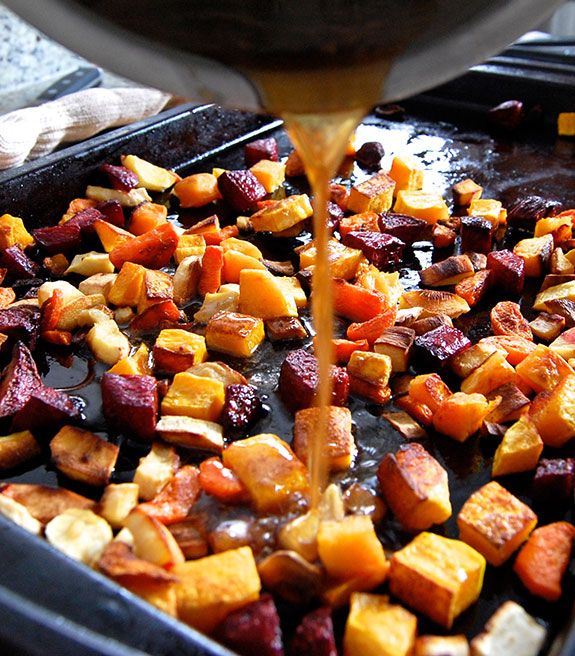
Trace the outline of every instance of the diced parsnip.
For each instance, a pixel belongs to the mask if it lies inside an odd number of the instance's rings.
[[[35,535],[40,535],[42,529],[42,525],[37,519],[33,517],[29,510],[22,504],[4,494],[0,494],[0,514],[10,519],[22,528]]]
[[[280,232],[290,228],[312,216],[313,210],[309,197],[305,194],[293,195],[287,197],[259,210],[250,217],[251,224],[256,231],[263,231]]]
[[[107,545],[112,541],[113,535],[112,529],[106,520],[89,510],[72,508],[65,511],[53,519],[46,525],[45,532],[48,542],[71,557],[88,565],[93,565],[100,557]]]
[[[86,278],[79,283],[78,288],[84,295],[101,294],[107,299],[109,291],[111,287],[117,278],[117,274],[113,273],[96,273]]]
[[[469,644],[465,635],[442,636],[423,635],[416,639],[414,656],[470,656]]]
[[[86,337],[86,341],[88,345],[97,359],[109,365],[113,365],[121,359],[128,356],[130,352],[130,344],[127,337],[121,332],[116,322],[112,319],[108,319],[97,323],[91,328]]]
[[[392,206],[395,187],[395,182],[389,175],[381,171],[366,180],[355,185],[351,188],[348,203],[348,209],[352,212],[359,213],[371,211],[374,212],[383,212],[389,210]]]
[[[29,430],[25,430],[0,437],[0,471],[7,470],[17,466],[33,458],[41,453],[41,449],[39,444]]]
[[[122,483],[120,484],[110,484],[105,488],[99,503],[99,514],[115,529],[119,529],[123,527],[125,519],[138,503],[139,489],[138,485],[134,483]]]
[[[411,613],[399,605],[391,604],[387,596],[360,592],[354,592],[351,596],[350,610],[345,627],[344,642],[344,649],[346,656],[408,656],[412,653],[416,638],[417,618]]]
[[[183,371],[196,364],[204,362],[208,356],[204,336],[183,329],[172,328],[161,330],[154,344],[153,351],[154,363],[156,371],[174,374]]]
[[[449,361],[449,365],[455,374],[461,378],[467,378],[470,374],[487,360],[487,358],[497,351],[495,345],[478,342],[470,347],[454,355]]]
[[[427,532],[422,532],[401,550],[395,552],[392,557],[389,578],[391,592],[408,605],[422,613],[445,628],[450,628],[457,617],[472,604],[476,602],[481,592],[486,564],[484,557],[473,548],[463,542]]]
[[[173,277],[173,298],[175,303],[180,307],[186,304],[196,296],[201,272],[201,256],[187,256],[178,265]]]
[[[161,417],[156,426],[156,432],[165,441],[175,445],[191,449],[221,453],[223,449],[223,430],[220,424],[200,419],[184,416],[166,415],[168,416]]]
[[[524,272],[527,277],[541,277],[548,269],[553,249],[553,239],[552,235],[548,234],[540,237],[535,237],[521,240],[513,247],[513,253],[522,258],[525,264]]]
[[[42,284],[38,289],[37,296],[40,307],[52,296],[54,290],[58,290],[62,293],[63,299],[63,303],[66,304],[84,296],[84,293],[76,287],[67,281],[61,280],[56,281],[49,281]]]
[[[408,369],[415,337],[415,331],[409,327],[399,326],[394,326],[385,329],[378,339],[374,342],[374,351],[379,354],[385,355],[390,357],[393,373],[404,372]]]
[[[161,403],[161,411],[163,415],[181,415],[215,422],[219,419],[225,400],[225,388],[221,382],[213,379],[199,377],[184,371],[176,374],[168,391]]]
[[[180,465],[180,460],[174,448],[159,442],[154,442],[150,451],[145,457],[141,458],[138,466],[135,472],[133,481],[138,485],[140,498],[148,501],[154,498],[157,494],[172,477]]]
[[[390,376],[392,371],[392,362],[389,356],[381,353],[358,351],[354,351],[351,356],[347,365],[348,372],[352,375],[368,382],[384,386],[388,385]]]
[[[393,179],[395,183],[395,193],[401,190],[421,190],[423,186],[424,171],[418,159],[408,154],[394,156],[389,174],[389,177]]]
[[[123,207],[136,207],[141,203],[147,201],[153,201],[145,188],[136,188],[132,189],[128,192],[119,190],[115,190],[98,186],[88,185],[86,189],[86,197],[99,202],[114,200],[118,201]]]
[[[191,560],[175,566],[172,572],[180,581],[176,584],[178,615],[182,621],[205,633],[209,633],[231,612],[257,599],[260,593],[261,583],[251,548],[245,546],[195,560]]]
[[[394,207],[394,212],[405,214],[421,219],[432,225],[436,224],[438,220],[449,218],[449,210],[441,194],[434,192],[427,192],[416,190],[402,190],[397,193],[397,198]]]
[[[456,294],[440,290],[432,290],[422,289],[420,290],[408,291],[403,294],[400,299],[400,308],[420,307],[424,309],[419,318],[442,314],[446,315],[453,319],[469,312],[470,308],[467,302],[462,298]]]
[[[106,300],[104,296],[100,294],[94,294],[90,295],[83,295],[67,302],[64,304],[56,325],[56,329],[61,330],[71,331],[78,327],[80,315],[86,310],[99,306],[106,306]]]
[[[571,328],[561,333],[549,346],[551,350],[558,354],[566,360],[575,358],[575,328]]]
[[[506,383],[515,383],[517,379],[517,375],[515,369],[508,362],[505,354],[500,351],[496,351],[489,356],[485,361],[471,372],[461,383],[461,391],[467,394],[474,394],[476,393],[486,395],[494,389]]]
[[[110,261],[108,254],[91,251],[91,252],[75,255],[72,261],[63,275],[73,273],[87,277],[97,274],[109,274],[114,272],[114,267]]]
[[[259,318],[244,314],[226,311],[220,311],[209,320],[206,332],[206,342],[209,349],[225,353],[237,357],[250,357],[265,338],[264,322]]]
[[[538,293],[533,304],[533,309],[539,311],[543,311],[552,312],[546,305],[549,301],[565,299],[566,300],[575,301],[575,282],[573,280],[546,288],[545,290]]]
[[[133,536],[135,555],[154,564],[168,568],[172,568],[184,562],[184,556],[179,546],[167,527],[154,518],[136,508],[130,512],[125,521],[125,525]]]
[[[226,387],[234,384],[247,385],[248,381],[243,375],[223,362],[213,361],[196,364],[188,370],[188,372],[200,377],[212,378],[221,382]]]
[[[179,180],[179,176],[175,173],[151,163],[135,155],[123,155],[121,158],[122,165],[135,173],[139,180],[139,186],[152,191],[164,191],[173,185]]]
[[[225,285],[225,290],[222,285],[217,293],[207,293],[204,297],[203,303],[199,310],[194,315],[194,320],[200,323],[207,324],[214,315],[221,311],[237,312],[239,304],[239,285]]]
[[[480,198],[484,189],[471,179],[467,178],[453,185],[452,189],[454,204],[460,206],[466,206],[470,205],[472,201]]]
[[[495,481],[491,481],[472,494],[464,504],[458,516],[457,521],[461,539],[481,553],[491,565],[501,566],[525,540],[537,523],[537,517],[531,509]]]

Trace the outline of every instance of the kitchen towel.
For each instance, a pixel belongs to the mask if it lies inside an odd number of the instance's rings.
[[[27,161],[46,155],[64,143],[82,141],[106,129],[125,125],[159,113],[171,99],[171,95],[155,89],[145,88],[123,88],[109,89],[95,88],[77,92],[39,106],[17,110],[0,117],[0,170],[18,166]]]

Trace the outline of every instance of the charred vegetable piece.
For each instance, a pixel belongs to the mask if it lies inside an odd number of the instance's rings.
[[[401,240],[388,234],[378,232],[366,231],[351,231],[344,238],[344,243],[348,246],[361,250],[368,260],[376,267],[381,270],[392,268],[398,265],[402,258],[405,245]]]
[[[267,194],[266,190],[254,175],[254,174],[246,170],[233,170],[231,171],[226,171],[218,177],[218,188],[224,199],[228,201],[234,209],[240,212],[250,212],[257,208],[257,203],[264,198]]]
[[[472,263],[466,254],[457,256],[452,256],[433,264],[419,272],[420,278],[422,283],[427,286],[444,286],[453,285],[474,274],[474,269]]]
[[[171,223],[165,223],[139,236],[121,243],[110,252],[110,260],[118,270],[125,262],[129,261],[149,268],[158,269],[168,265],[177,245],[179,236]]]
[[[40,454],[41,450],[40,446],[30,431],[24,430],[0,437],[0,471],[4,471],[20,465]]]
[[[307,331],[301,321],[296,317],[279,317],[274,319],[269,319],[265,321],[265,329],[267,337],[273,342],[277,341],[304,340],[308,335]]]
[[[395,182],[389,175],[382,171],[380,171],[367,180],[353,186],[350,192],[348,204],[349,209],[355,213],[359,213],[367,211],[380,212],[386,211],[390,209],[393,201],[393,194],[395,187]]]
[[[279,390],[281,398],[291,411],[312,407],[319,382],[318,377],[318,366],[316,358],[303,349],[299,349],[291,352],[287,355],[281,367],[279,381]],[[345,369],[333,366],[331,370],[332,386],[332,405],[343,406],[347,401],[349,390],[349,377]]]
[[[524,284],[525,273],[524,271],[525,267],[523,259],[508,250],[491,251],[487,257],[487,268],[493,270],[494,276],[494,285],[499,288],[502,292],[518,296],[522,293]]]
[[[220,420],[223,426],[233,431],[243,431],[253,424],[259,417],[262,410],[262,404],[260,399],[257,395],[256,390],[250,385],[233,384],[226,387],[225,394],[225,401]]]
[[[38,264],[28,257],[18,245],[13,245],[0,252],[0,266],[6,269],[6,273],[14,280],[27,279],[33,279],[39,274],[40,268]]]
[[[414,358],[419,369],[423,368],[432,369],[446,365],[451,357],[459,353],[471,345],[470,341],[459,329],[444,325],[415,338],[414,347]]]
[[[538,464],[533,481],[533,494],[539,504],[563,504],[571,500],[573,491],[575,484],[575,459],[571,458],[555,458],[553,459],[542,459]]]
[[[264,594],[256,601],[250,603],[240,609],[231,612],[217,628],[214,635],[220,641],[235,652],[243,656],[250,656],[257,653],[263,656],[284,656],[284,651],[279,616],[273,598],[268,594]]]
[[[369,142],[365,142],[357,151],[355,155],[356,161],[364,168],[371,171],[379,170],[382,158],[385,153],[383,145],[379,142],[371,141]]]
[[[102,377],[101,385],[103,410],[107,420],[115,429],[128,435],[135,436],[148,442],[153,439],[156,426],[158,407],[157,381],[153,376],[124,375],[105,373]]]
[[[35,390],[43,385],[34,360],[28,348],[23,343],[18,342],[13,349],[11,362],[4,370],[0,387],[0,417],[5,417],[13,415],[24,407],[28,400]]]
[[[198,468],[190,465],[186,465],[179,469],[168,482],[153,499],[138,506],[139,510],[166,525],[182,521],[185,519],[200,493],[199,472]]]
[[[510,225],[529,229],[533,228],[538,220],[543,218],[556,216],[563,209],[561,204],[557,201],[541,198],[543,197],[533,195],[519,199],[509,207],[508,211],[507,220]]]

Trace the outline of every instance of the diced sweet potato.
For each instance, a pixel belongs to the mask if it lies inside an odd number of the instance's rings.
[[[531,417],[545,444],[556,448],[560,447],[575,436],[575,417],[573,413],[573,401],[575,397],[575,374],[570,374],[557,384],[553,390],[538,404],[533,403],[530,413]]]
[[[417,158],[406,154],[395,155],[393,159],[389,175],[395,182],[395,188],[396,192],[404,189],[411,190],[420,190],[423,185],[423,168]]]
[[[537,523],[537,517],[532,510],[495,481],[491,481],[472,494],[464,504],[458,516],[457,521],[461,539],[481,553],[489,563],[495,566],[501,566],[526,539]]]
[[[493,408],[497,401],[488,402],[483,394],[477,393],[467,394],[463,392],[456,392],[442,401],[437,410],[433,415],[433,424],[436,430],[458,441],[462,442],[478,431],[485,418]]]
[[[161,405],[162,414],[171,415],[182,415],[215,422],[219,419],[225,400],[225,392],[224,385],[218,380],[196,376],[188,372],[180,372],[175,375],[167,393],[162,400]]]
[[[513,253],[522,258],[525,264],[524,272],[526,277],[540,277],[548,271],[554,242],[552,235],[543,235],[543,236],[520,240],[513,249]]]
[[[288,316],[298,316],[298,311],[293,294],[279,283],[277,278],[266,270],[242,269],[239,275],[240,294],[239,299],[239,309],[242,313],[263,319],[269,319]]]
[[[309,486],[306,466],[299,460],[288,445],[275,435],[269,434],[262,434],[234,442],[223,451],[223,464],[233,470],[247,489],[256,508],[261,512],[275,512],[287,509],[301,497],[306,497],[309,491]]]
[[[219,311],[209,319],[206,334],[206,342],[209,349],[229,354],[236,357],[250,357],[265,338],[264,324],[261,318],[239,313],[227,311]]]
[[[470,307],[474,307],[485,295],[491,288],[493,284],[493,271],[490,269],[483,269],[464,279],[457,283],[455,289],[455,293],[465,300]]]
[[[519,336],[529,340],[533,340],[533,335],[530,327],[527,321],[521,312],[520,305],[511,301],[501,301],[492,308],[490,313],[491,327],[494,335],[500,335]]]
[[[138,315],[154,304],[173,299],[173,286],[172,277],[165,272],[147,269],[144,274],[140,297],[138,301],[137,311]]]
[[[134,436],[146,441],[151,441],[154,436],[157,418],[158,402],[157,381],[153,376],[143,375],[122,375],[110,373],[105,373],[102,377],[101,384],[103,411],[106,419],[113,428],[127,435]]]
[[[351,280],[356,274],[363,256],[362,252],[357,249],[348,247],[339,241],[333,238],[328,241],[327,247],[328,255],[328,261],[331,275],[335,278],[340,278],[346,280]],[[300,261],[300,274],[302,269],[314,266],[317,258],[317,247],[314,240],[310,242],[298,250]]]
[[[450,628],[457,617],[478,599],[482,586],[486,563],[484,557],[473,548],[463,542],[427,532],[423,532],[402,549],[394,553],[391,559],[390,580],[390,590],[398,598],[445,628]]]
[[[157,371],[172,374],[184,371],[195,364],[203,362],[207,359],[207,351],[204,337],[195,333],[180,329],[164,329],[159,334],[155,342],[153,350],[154,362]]]
[[[250,222],[256,231],[269,231],[275,233],[281,232],[297,226],[310,217],[311,217],[313,212],[310,200],[306,193],[299,195],[292,195],[266,206],[259,210],[250,217]]]
[[[408,393],[417,402],[426,404],[430,408],[432,412],[436,412],[443,401],[453,393],[437,373],[425,374],[414,377],[409,384]]]
[[[434,524],[441,524],[451,516],[451,507],[446,470],[418,443],[402,445],[395,454],[387,454],[380,464],[378,470],[378,480],[386,501],[404,528],[410,531],[427,529]]]

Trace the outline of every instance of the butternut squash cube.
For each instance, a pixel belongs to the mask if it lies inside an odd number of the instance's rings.
[[[348,202],[348,207],[349,211],[359,214],[365,212],[383,212],[389,210],[392,206],[395,187],[395,182],[389,175],[382,171],[380,171],[361,183],[353,185],[350,191]]]
[[[108,301],[113,304],[119,306],[136,306],[140,300],[146,272],[146,268],[141,265],[127,261],[122,266],[108,293]]]
[[[544,390],[551,390],[562,380],[567,376],[575,373],[570,365],[558,354],[553,350],[543,344],[539,344],[532,352],[527,355],[525,359],[516,366],[516,371],[520,380],[526,384],[536,392],[540,392]]]
[[[512,555],[527,538],[537,523],[537,516],[530,508],[495,481],[491,481],[472,494],[464,504],[458,516],[457,521],[461,539],[481,553],[491,565],[500,566]]]
[[[239,277],[240,291],[239,306],[240,312],[246,314],[263,319],[270,319],[287,316],[298,317],[298,310],[293,295],[284,289],[273,275],[267,271],[248,269],[242,269]]]
[[[403,155],[395,155],[392,161],[391,168],[389,172],[389,177],[393,179],[395,183],[395,192],[402,190],[421,190],[423,186],[423,169],[419,161],[415,157],[405,154]]]
[[[173,299],[173,284],[172,277],[163,271],[157,270],[146,269],[143,280],[140,298],[138,302],[137,313],[140,314],[149,307],[157,303]]]
[[[467,213],[470,216],[479,216],[489,221],[492,225],[493,229],[497,229],[500,223],[506,222],[506,211],[502,208],[502,204],[499,200],[475,198],[477,199],[472,200],[468,208]]]
[[[430,408],[432,412],[436,412],[442,402],[453,393],[437,373],[431,374],[424,374],[414,377],[409,384],[408,393],[416,402],[425,404]]]
[[[208,356],[204,336],[182,329],[164,329],[159,334],[153,348],[154,363],[156,370],[169,374],[181,372],[196,364],[206,361]]]
[[[23,250],[28,246],[32,245],[35,241],[31,234],[27,231],[21,218],[13,216],[9,214],[3,214],[0,218],[0,250],[4,250],[13,246],[17,245]]]
[[[108,373],[112,373],[124,375],[149,375],[151,372],[151,368],[149,364],[149,350],[146,344],[143,342],[133,354],[121,359],[108,370]]]
[[[452,189],[454,204],[460,206],[466,206],[470,205],[472,201],[481,198],[483,188],[471,179],[467,178],[453,185]]]
[[[267,193],[272,193],[284,183],[285,177],[285,163],[262,159],[254,164],[250,169],[250,170],[262,185]]]
[[[467,394],[463,392],[456,392],[442,402],[433,416],[433,425],[437,431],[458,441],[463,442],[480,429],[485,418],[499,402],[498,400],[488,401],[484,395],[477,393]]]
[[[280,512],[289,508],[299,499],[308,495],[309,487],[307,467],[299,460],[288,444],[274,434],[260,434],[233,443],[224,450],[223,455],[224,466],[231,468],[247,489],[258,512]]]
[[[395,454],[386,454],[378,469],[378,480],[386,501],[398,520],[406,530],[413,531],[427,529],[433,525],[445,522],[452,514],[447,472],[419,443],[412,443],[401,446]]]
[[[344,650],[345,656],[411,656],[415,642],[417,625],[417,618],[401,606],[389,603],[389,598],[385,596],[359,592],[354,592],[351,597],[350,610],[346,624],[344,638]]]
[[[176,373],[168,392],[161,402],[161,413],[168,415],[182,415],[217,422],[221,413],[225,399],[225,387],[221,382],[214,379],[199,377],[187,372]]]
[[[547,396],[542,398],[538,403],[533,402],[530,415],[544,443],[550,447],[558,448],[562,446],[575,436],[575,374],[570,374],[563,379]]]
[[[203,256],[206,249],[206,242],[204,237],[200,234],[191,234],[185,233],[181,235],[180,234],[174,255],[174,259],[178,265],[187,257],[192,256]]]
[[[330,239],[327,246],[328,254],[328,261],[331,275],[335,278],[340,278],[346,280],[350,280],[355,277],[360,264],[364,259],[363,253],[358,249],[345,246],[343,243],[335,239]],[[299,250],[298,248],[298,253],[300,260],[300,268],[303,269],[314,266],[317,258],[317,248],[314,241],[311,241]]]
[[[451,628],[454,620],[465,610],[477,600],[482,588],[486,563],[484,557],[473,548],[463,542],[427,532],[422,532],[407,545],[392,555],[389,579],[391,592],[408,605],[420,612],[445,628]]]
[[[428,224],[435,225],[437,221],[449,218],[449,210],[441,194],[434,192],[427,192],[416,190],[412,191],[408,190],[403,190],[398,192],[396,201],[394,207],[394,212],[399,213],[407,214],[416,218],[425,220]]]
[[[114,248],[127,241],[135,238],[135,235],[102,219],[96,219],[93,225],[96,233],[100,240],[104,249],[109,254]]]
[[[225,311],[219,311],[209,320],[206,332],[206,341],[208,348],[237,357],[250,357],[265,338],[264,324],[262,319],[240,313]]]
[[[159,437],[165,441],[189,449],[214,452],[220,454],[223,449],[223,430],[221,425],[217,423],[185,416],[168,415],[160,418],[156,426],[156,431]]]
[[[176,565],[172,573],[180,580],[176,585],[178,616],[184,622],[205,633],[210,633],[231,612],[259,598],[261,584],[251,547],[245,546]]]
[[[230,237],[221,241],[220,245],[224,251],[224,253],[230,250],[236,251],[252,257],[257,260],[263,259],[263,254],[257,246],[246,240],[234,237]]]
[[[237,250],[231,249],[224,251],[224,263],[222,273],[222,280],[227,283],[239,283],[241,271],[245,269],[266,270],[265,265],[259,260],[250,255],[248,255]]]
[[[201,274],[202,265],[201,264],[202,256],[188,256],[179,263],[173,277],[174,292],[173,297],[174,302],[180,307],[192,300],[198,291],[198,286]]]
[[[313,210],[310,200],[307,194],[291,195],[259,210],[250,217],[250,222],[254,229],[259,232],[263,231],[280,232],[290,228],[312,216]]]
[[[389,566],[382,545],[376,534],[371,518],[361,515],[348,515],[339,521],[331,520],[325,520],[320,523],[317,539],[319,557],[329,575],[337,579],[349,580],[364,576],[371,580],[376,575],[381,584],[387,576]]]
[[[530,277],[540,277],[548,270],[554,243],[552,235],[548,234],[542,236],[520,240],[513,248],[513,253],[523,259],[525,266],[524,268],[525,276]]]
[[[294,276],[277,276],[276,280],[284,290],[287,293],[292,295],[297,308],[303,308],[307,307],[308,301],[307,297],[298,279]]]
[[[322,449],[329,471],[343,471],[350,467],[357,451],[352,432],[351,412],[348,408],[336,406],[329,406],[326,439]],[[313,407],[297,411],[295,415],[294,428],[293,450],[301,461],[308,465],[309,447],[317,434],[317,425],[319,414],[319,408]]]
[[[506,431],[502,440],[495,453],[492,468],[492,476],[498,476],[532,470],[536,468],[540,456],[543,449],[543,442],[532,420],[527,415],[522,417],[510,427]]]
[[[121,529],[129,513],[135,508],[138,503],[139,486],[134,483],[122,483],[120,484],[110,484],[105,488],[99,503],[99,514],[115,529]]]
[[[494,353],[498,350],[494,345],[479,342],[450,357],[449,365],[453,372],[461,378],[466,378],[476,369],[481,365]]]
[[[517,375],[515,370],[511,364],[507,361],[506,354],[500,351],[496,351],[489,356],[485,361],[471,372],[461,383],[461,391],[470,394],[476,393],[486,395],[494,389],[508,383],[516,383],[517,379]]]

